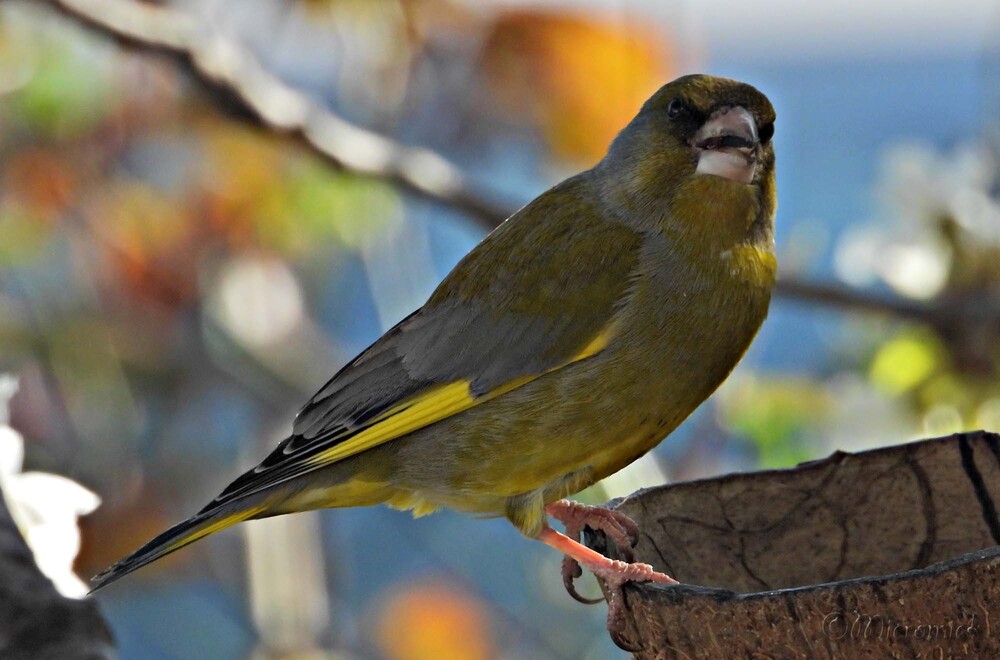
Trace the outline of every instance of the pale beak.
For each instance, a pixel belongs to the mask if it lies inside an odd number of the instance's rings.
[[[696,173],[712,175],[746,184],[752,183],[754,177],[757,159],[757,148],[759,143],[756,124],[752,114],[741,106],[727,106],[714,112],[692,139],[692,144],[698,159]]]

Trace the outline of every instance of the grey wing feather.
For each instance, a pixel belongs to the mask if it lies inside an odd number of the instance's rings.
[[[297,414],[292,433],[256,469],[240,477],[219,496],[217,504],[299,474],[309,457],[349,438],[387,410],[431,386],[468,379],[473,394],[481,394],[520,376],[537,375],[566,363],[610,322],[629,288],[638,259],[640,236],[620,225],[591,218],[589,225],[559,204],[547,210],[544,195],[520,212],[529,215],[506,222],[464,259],[441,284],[425,306],[408,316],[341,370]],[[571,254],[565,248],[570,237],[578,252]],[[544,224],[537,219],[549,212]]]

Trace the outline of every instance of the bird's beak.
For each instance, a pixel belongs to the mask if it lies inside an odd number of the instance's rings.
[[[751,113],[741,106],[727,106],[717,110],[712,114],[693,138],[692,143],[697,159],[696,173],[718,176],[745,184],[752,183],[755,172],[759,142],[756,123]]]

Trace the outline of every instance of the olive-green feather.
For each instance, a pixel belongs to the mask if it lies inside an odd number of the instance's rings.
[[[413,430],[427,426],[593,353],[609,341],[616,313],[627,295],[639,257],[640,237],[634,231],[595,212],[587,181],[577,177],[557,186],[516,213],[455,267],[422,308],[402,321],[335,375],[298,414],[291,434],[261,464],[232,483],[212,505],[276,486],[385,442],[397,441]],[[419,414],[413,424],[402,418],[415,407]]]

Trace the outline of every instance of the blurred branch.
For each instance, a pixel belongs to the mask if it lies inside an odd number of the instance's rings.
[[[941,311],[931,306],[902,299],[874,295],[837,285],[806,282],[801,280],[785,277],[776,284],[776,293],[786,298],[854,311],[881,313],[909,320],[927,323],[936,325],[941,319],[942,315]]]
[[[803,302],[835,307],[847,310],[881,314],[929,325],[941,334],[950,343],[960,345],[979,328],[994,333],[1000,333],[1000,304],[988,298],[954,297],[940,299],[932,305],[900,298],[875,295],[842,286],[807,282],[787,277],[779,279],[775,291],[778,296]]]
[[[92,599],[76,600],[62,596],[51,582],[37,568],[31,551],[22,537],[0,491],[0,656],[7,658],[56,658],[101,660],[115,657],[113,637]]]
[[[350,172],[386,180],[413,194],[466,213],[484,230],[492,230],[514,211],[514,207],[476,188],[456,165],[434,151],[401,145],[386,137],[351,124],[314,102],[305,92],[288,85],[264,68],[248,49],[190,15],[169,7],[140,3],[134,0],[48,0],[59,12],[133,50],[166,55],[204,87],[217,104],[264,129],[289,136],[332,165]],[[878,297],[841,286],[811,283],[784,276],[778,283],[776,293],[783,297],[860,312],[873,312],[930,324],[940,330],[953,330],[958,321],[969,320],[1000,325],[1000,306],[971,304],[932,307],[898,298]]]
[[[216,101],[263,128],[288,135],[334,166],[358,174],[384,179],[415,195],[453,207],[469,215],[486,229],[492,229],[509,215],[509,204],[490,199],[485,192],[475,190],[459,168],[431,150],[401,145],[385,137],[349,123],[317,104],[304,92],[288,85],[262,66],[255,56],[237,42],[190,15],[170,7],[139,3],[133,0],[48,0],[60,12],[92,30],[111,37],[128,48],[168,56],[210,92]]]

